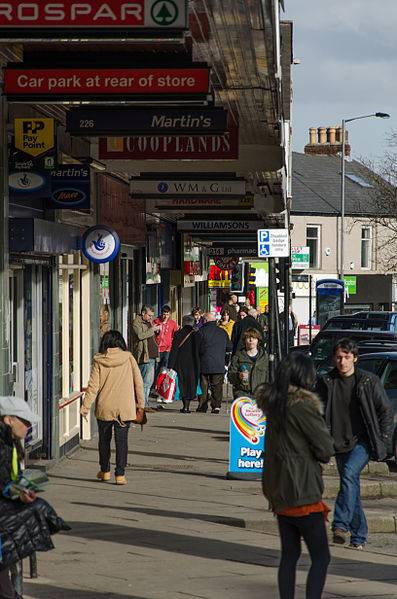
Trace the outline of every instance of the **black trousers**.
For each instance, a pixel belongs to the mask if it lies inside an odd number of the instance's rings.
[[[10,573],[8,568],[0,571],[0,599],[15,599],[17,596],[14,589],[10,579]]]
[[[224,374],[201,374],[201,383],[202,393],[200,401],[200,406],[207,410],[208,402],[208,391],[210,388],[211,394],[211,405],[212,409],[221,407],[223,394],[223,390]]]
[[[99,437],[98,447],[99,451],[99,461],[101,472],[110,472],[111,442],[113,429],[114,427],[114,434],[116,450],[116,462],[115,475],[120,476],[124,475],[127,462],[128,448],[128,434],[130,426],[130,422],[124,423],[123,427],[116,421],[109,421],[97,420]]]
[[[299,517],[278,516],[278,521],[281,543],[281,557],[278,574],[278,582],[280,599],[295,599],[295,584],[297,563],[301,553],[301,538],[303,538],[308,549],[311,560],[311,564],[306,583],[306,599],[321,599],[322,593],[325,583],[327,571],[330,560],[330,555],[324,517],[323,513],[313,513],[307,516]]]

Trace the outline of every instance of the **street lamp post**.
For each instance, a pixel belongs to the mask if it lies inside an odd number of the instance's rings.
[[[341,221],[340,238],[340,250],[339,273],[339,279],[344,280],[344,236],[345,232],[344,228],[345,210],[345,186],[346,164],[345,160],[346,140],[346,124],[353,121],[374,117],[379,118],[390,118],[389,114],[381,112],[377,112],[375,113],[346,119],[342,119],[342,141],[341,164],[341,212],[340,217]]]

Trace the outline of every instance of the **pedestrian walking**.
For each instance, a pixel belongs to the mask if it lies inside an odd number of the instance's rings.
[[[195,320],[192,315],[185,315],[182,320],[182,328],[175,333],[169,358],[169,367],[176,371],[178,375],[178,384],[183,406],[180,410],[181,413],[190,413],[190,402],[197,398],[197,390],[200,378],[200,358],[199,354],[200,338],[200,334],[194,328]]]
[[[230,319],[235,322],[237,321],[238,313],[238,299],[237,295],[232,293],[228,297],[227,302],[223,305],[222,310],[227,309],[228,309],[230,315]]]
[[[259,385],[268,382],[269,371],[268,360],[268,356],[265,351],[260,345],[261,339],[261,334],[255,329],[247,329],[244,333],[243,338],[245,345],[243,349],[238,351],[233,355],[228,372],[228,380],[233,386],[233,394],[234,398],[240,397],[245,395],[252,396]]]
[[[232,335],[234,324],[235,326],[235,321],[231,319],[230,315],[230,311],[229,306],[222,308],[219,321],[217,322],[217,326],[222,329],[227,333],[230,343],[231,341]],[[225,365],[229,366],[231,358],[231,354],[232,346],[229,342],[227,349],[225,360]]]
[[[323,486],[321,463],[327,463],[333,454],[333,443],[323,417],[322,403],[312,391],[315,384],[315,370],[311,359],[298,351],[289,355],[280,363],[274,384],[260,387],[257,396],[257,404],[267,416],[263,477],[263,491],[273,511],[277,516],[281,545],[281,556],[278,573],[278,583],[280,599],[293,599],[295,595],[296,569],[301,552],[301,538],[305,541],[311,560],[311,564],[306,583],[306,599],[321,599],[330,558],[325,520],[330,509],[322,501]]]
[[[161,312],[161,316],[154,320],[153,324],[160,327],[160,328],[155,337],[159,350],[159,361],[157,365],[157,370],[155,376],[155,380],[161,370],[168,367],[168,361],[173,339],[175,334],[178,329],[178,325],[175,321],[171,319],[171,311],[170,306],[164,305]]]
[[[288,347],[290,348],[294,347],[295,337],[298,325],[298,319],[296,315],[293,311],[291,305],[289,306],[288,327]],[[285,324],[285,311],[282,311],[279,316],[280,320],[281,330],[284,330]]]
[[[358,345],[352,340],[344,337],[334,346],[333,355],[335,368],[328,374],[319,379],[317,390],[325,406],[325,418],[334,441],[337,466],[340,478],[340,488],[335,504],[333,523],[333,541],[338,544],[345,544],[350,537],[350,546],[357,549],[363,549],[368,540],[368,527],[360,496],[360,474],[370,459],[381,461],[387,457],[387,446],[391,438],[393,423],[393,412],[391,404],[378,377],[374,374],[360,370],[357,366],[358,354]]]
[[[12,487],[18,484],[21,472],[21,462],[24,458],[22,443],[32,425],[40,421],[39,416],[34,413],[23,399],[4,395],[0,400],[0,549],[0,597],[4,599],[23,599],[14,589],[10,579],[10,567],[37,551],[47,551],[55,548],[50,536],[62,530],[67,531],[72,529],[57,514],[50,504],[38,497],[36,492],[29,490],[20,491],[18,487]]]
[[[211,394],[211,412],[219,415],[222,402],[224,377],[225,375],[225,359],[226,353],[231,345],[227,333],[222,329],[217,326],[216,320],[214,315],[207,312],[204,316],[204,324],[200,331],[201,336],[200,351],[201,383],[202,394],[200,399],[200,403],[197,412],[208,412],[209,390]]]
[[[224,307],[221,312],[220,314],[220,318],[217,324],[219,328],[223,329],[227,334],[230,340],[231,340],[232,336],[232,333],[235,322],[231,317],[229,308],[228,307]]]
[[[159,358],[159,349],[154,336],[160,332],[161,326],[153,323],[154,312],[152,306],[144,305],[141,310],[141,313],[133,320],[131,333],[132,343],[132,353],[140,369],[144,385],[145,411],[150,412],[157,411],[149,406],[149,397],[155,376],[156,364]]]
[[[195,318],[195,322],[194,326],[195,330],[200,330],[204,324],[204,320],[203,313],[199,306],[197,306],[192,309],[191,315]]]
[[[263,342],[263,335],[261,326],[254,316],[250,312],[252,309],[245,306],[241,306],[239,313],[239,317],[233,328],[232,336],[233,354],[234,354],[239,350],[243,349],[245,345],[243,338],[243,334],[247,329],[251,329],[253,328],[259,331],[261,335],[261,345]]]
[[[102,481],[109,481],[111,477],[110,466],[112,436],[114,431],[116,454],[115,483],[119,485],[126,485],[125,468],[127,463],[128,447],[128,434],[131,422],[141,423],[144,418],[144,386],[140,370],[136,361],[127,348],[124,338],[119,331],[111,330],[102,337],[98,353],[94,357],[91,373],[81,410],[81,415],[87,418],[92,404],[96,399],[95,414],[98,425],[99,442],[98,442],[100,470],[96,477]]]

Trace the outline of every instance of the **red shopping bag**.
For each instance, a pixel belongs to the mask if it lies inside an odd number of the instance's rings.
[[[171,403],[174,399],[176,388],[176,383],[177,373],[171,369],[167,369],[160,372],[157,379],[155,388],[158,394],[163,400],[166,403]]]

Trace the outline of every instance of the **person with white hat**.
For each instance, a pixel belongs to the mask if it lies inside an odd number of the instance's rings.
[[[51,538],[52,534],[61,530],[70,530],[69,526],[59,517],[51,506],[33,491],[29,490],[23,490],[16,494],[9,491],[14,483],[17,487],[21,472],[20,464],[23,457],[22,441],[26,436],[31,425],[40,422],[40,417],[34,413],[23,399],[11,396],[0,396],[0,554],[0,599],[21,599],[20,595],[14,590],[9,577],[9,567],[37,551],[46,551],[54,548]]]

